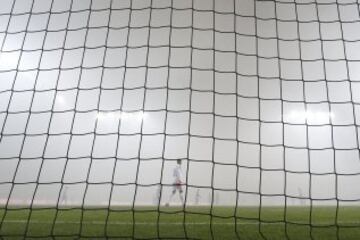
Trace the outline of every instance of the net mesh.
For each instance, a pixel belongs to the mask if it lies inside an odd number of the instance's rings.
[[[283,233],[282,238],[292,239],[293,227],[301,228],[309,239],[315,239],[320,230],[339,240],[343,233],[360,227],[358,208],[351,208],[347,216],[345,206],[360,206],[360,154],[359,150],[360,92],[360,3],[355,0],[318,0],[314,1],[268,0],[171,0],[1,0],[0,13],[0,239],[11,237],[55,238],[60,237],[102,238],[107,237],[154,239],[215,239],[217,225],[234,235],[229,238],[269,239],[269,226]],[[178,159],[182,159],[182,185],[178,188],[174,183],[173,170]],[[163,230],[164,221],[172,224],[170,234]],[[202,227],[208,235],[196,234]],[[176,195],[172,202],[168,200],[175,189]],[[325,214],[326,222],[318,222]],[[355,220],[347,223],[350,214]],[[90,231],[95,228],[100,229],[96,234]]]

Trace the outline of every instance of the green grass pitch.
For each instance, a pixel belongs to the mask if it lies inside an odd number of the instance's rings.
[[[106,209],[88,208],[83,210],[74,208],[70,209],[49,209],[33,208],[30,215],[30,209],[11,209],[7,211],[0,230],[0,239],[28,239],[102,239],[106,238],[127,239],[227,239],[249,239],[253,240],[260,239],[296,239],[300,240],[309,239],[346,239],[360,239],[360,207],[311,207],[291,207],[287,206],[286,210],[282,207],[239,207],[236,211],[231,207],[188,207],[184,209],[176,207],[137,207],[135,209],[123,207],[115,208],[110,210]],[[4,217],[4,209],[0,209],[0,220]]]

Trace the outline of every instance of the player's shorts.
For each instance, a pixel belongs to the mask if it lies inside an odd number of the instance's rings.
[[[183,191],[182,187],[183,183],[179,182],[175,182],[173,185],[173,192],[179,191],[181,194]]]

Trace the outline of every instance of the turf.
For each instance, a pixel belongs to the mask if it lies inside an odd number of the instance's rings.
[[[239,207],[236,211],[230,207],[189,207],[185,209],[173,207],[163,207],[159,208],[143,207],[130,208],[122,207],[109,210],[92,208],[84,209],[78,209],[74,207],[69,209],[48,209],[35,208],[31,210],[18,208],[6,210],[0,209],[0,220],[4,219],[1,225],[0,232],[1,239],[23,239],[24,235],[28,239],[72,239],[77,238],[86,239],[102,239],[106,238],[129,239],[235,239],[300,239],[360,239],[360,207],[312,207],[289,207],[285,209],[281,207],[262,207],[261,209],[253,207]]]

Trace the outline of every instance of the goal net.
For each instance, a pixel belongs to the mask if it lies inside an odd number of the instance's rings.
[[[1,0],[0,15],[0,237],[95,237],[164,238],[216,239],[215,228],[228,229],[235,238],[254,239],[271,237],[271,226],[290,238],[292,227],[302,231],[303,236],[314,239],[317,230],[326,232],[336,239],[360,227],[360,154],[359,150],[360,98],[360,15],[359,2],[355,0],[45,0]],[[175,231],[162,232],[164,226]]]

